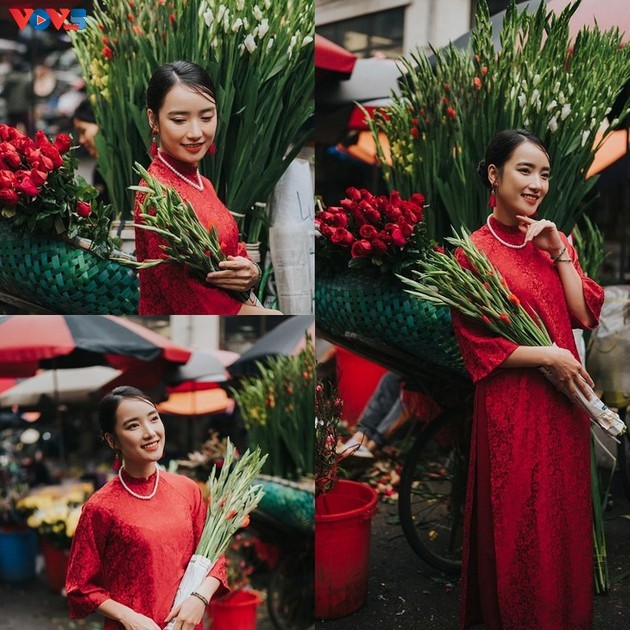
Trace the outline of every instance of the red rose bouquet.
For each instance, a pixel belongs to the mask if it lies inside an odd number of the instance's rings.
[[[410,200],[403,200],[395,189],[388,195],[374,196],[368,190],[351,187],[346,190],[347,197],[340,202],[339,206],[332,206],[317,212],[315,218],[317,228],[321,237],[317,239],[317,259],[322,271],[332,267],[337,271],[342,267],[358,268],[375,265],[382,273],[391,272],[407,275],[408,268],[422,260],[430,244],[423,214],[424,196],[418,193],[412,194]]]
[[[0,215],[11,222],[14,228],[47,236],[55,235],[70,239],[80,236],[91,239],[96,253],[105,253],[111,248],[108,233],[112,210],[97,201],[97,191],[75,172],[79,161],[73,156],[71,136],[59,133],[52,143],[43,131],[37,131],[34,141],[16,128],[0,123]]]

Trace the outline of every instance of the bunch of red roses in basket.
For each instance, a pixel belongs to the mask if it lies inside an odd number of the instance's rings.
[[[0,215],[9,220],[14,228],[46,235],[64,235],[68,237],[83,236],[101,244],[108,241],[107,231],[111,220],[111,210],[103,207],[97,200],[97,191],[75,172],[79,161],[73,156],[72,139],[68,134],[59,133],[53,143],[40,129],[32,139],[14,127],[0,123]]]
[[[409,200],[403,200],[398,191],[394,190],[388,195],[375,196],[365,189],[351,187],[346,190],[347,197],[340,202],[339,206],[331,206],[316,213],[315,220],[322,238],[318,240],[318,254],[324,258],[338,263],[343,261],[352,268],[374,265],[384,272],[404,274],[405,268],[418,260],[430,245],[423,214],[425,199],[421,193],[414,193]]]

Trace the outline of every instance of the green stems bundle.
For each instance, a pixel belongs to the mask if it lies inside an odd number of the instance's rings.
[[[604,510],[608,493],[607,491],[602,498],[597,462],[597,456],[595,451],[594,437],[591,438],[591,479],[593,510],[593,530],[594,552],[594,587],[597,594],[604,593],[609,590],[609,577],[605,536]]]
[[[147,150],[151,141],[150,129],[144,109],[146,90],[150,76],[161,64],[181,59],[191,61],[205,68],[215,82],[219,122],[215,143],[218,152],[202,161],[201,170],[213,183],[221,200],[237,217],[248,242],[249,214],[256,202],[266,202],[276,183],[310,136],[309,120],[313,114],[314,50],[313,0],[217,0],[183,0],[176,2],[96,0],[93,16],[87,18],[87,27],[71,36],[82,69],[101,133],[97,137],[99,165],[117,208],[124,214],[130,214],[134,202],[128,188],[134,183],[129,166],[135,162],[148,163]]]
[[[295,356],[279,356],[268,360],[266,365],[259,365],[260,376],[244,379],[232,392],[247,426],[249,442],[260,446],[269,456],[264,473],[289,479],[299,479],[302,475],[313,475],[314,461],[314,433],[312,425],[314,414],[314,377],[315,357],[312,341],[307,334],[305,348]]]
[[[190,203],[183,201],[176,190],[164,186],[136,162],[136,171],[146,182],[146,186],[131,186],[132,190],[145,194],[140,215],[144,223],[132,225],[137,228],[153,232],[161,236],[166,242],[162,248],[167,257],[155,259],[149,259],[139,262],[120,258],[120,263],[139,269],[144,269],[167,263],[175,263],[188,266],[202,281],[209,272],[219,271],[218,263],[227,259],[220,246],[217,231],[213,225],[210,229],[204,228],[199,221]],[[234,297],[244,302],[248,301],[250,296],[249,292],[227,291]]]
[[[207,483],[209,494],[209,503],[204,527],[195,553],[190,559],[177,591],[173,607],[177,606],[194,592],[205,579],[213,565],[226,550],[233,536],[239,528],[246,526],[249,520],[249,513],[258,505],[264,493],[261,485],[252,485],[264,465],[267,456],[261,456],[260,448],[251,453],[248,449],[238,460],[234,445],[228,440],[226,452],[220,472],[217,477],[216,464],[213,468]],[[173,630],[176,622],[172,619],[164,630]]]
[[[481,184],[475,171],[485,148],[496,133],[504,129],[525,127],[537,134],[548,148],[552,170],[549,191],[540,208],[540,215],[555,222],[567,234],[584,211],[583,200],[596,181],[597,177],[585,178],[596,149],[628,114],[628,104],[624,105],[617,119],[608,120],[612,105],[630,78],[630,46],[623,47],[619,31],[582,30],[573,42],[569,35],[569,22],[579,3],[568,5],[559,16],[547,9],[543,1],[536,13],[518,12],[513,0],[508,7],[501,34],[501,50],[495,53],[487,2],[479,0],[470,51],[458,50],[453,46],[433,51],[434,59],[419,49],[400,61],[405,74],[400,95],[393,95],[391,105],[378,112],[369,124],[375,140],[380,132],[385,133],[390,144],[392,165],[388,167],[380,143],[376,142],[384,176],[390,189],[398,189],[404,198],[421,189],[430,204],[426,217],[431,237],[441,240],[450,232],[450,225],[465,226],[472,232],[485,220],[488,192]]]

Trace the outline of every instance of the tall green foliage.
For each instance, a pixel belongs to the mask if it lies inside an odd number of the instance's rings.
[[[207,69],[216,86],[219,124],[215,141],[217,153],[202,160],[201,170],[213,183],[221,199],[235,215],[247,239],[251,215],[255,225],[259,220],[253,204],[266,201],[277,181],[309,137],[308,122],[313,112],[314,47],[313,43],[314,23],[313,0],[257,0],[216,0],[146,1],[96,0],[92,17],[88,18],[86,29],[72,33],[72,41],[82,67],[101,133],[97,138],[99,164],[117,210],[127,216],[133,207],[133,192],[127,189],[138,181],[133,169],[133,163],[149,164],[147,152],[151,139],[145,108],[146,89],[150,76],[160,64],[181,59],[194,62]]]
[[[488,192],[480,183],[475,170],[491,138],[502,129],[526,127],[539,135],[549,150],[552,169],[549,192],[540,209],[540,215],[552,220],[565,232],[570,232],[584,209],[581,202],[595,183],[597,177],[585,178],[596,148],[629,112],[627,103],[618,119],[609,122],[601,137],[596,135],[611,112],[611,107],[630,78],[630,46],[623,47],[618,30],[583,29],[572,42],[569,33],[569,22],[579,3],[568,5],[559,16],[548,10],[543,2],[536,13],[518,12],[512,0],[506,13],[500,38],[501,51],[494,53],[492,28],[487,3],[482,0],[478,4],[475,29],[471,41],[472,51],[461,51],[452,46],[434,52],[434,60],[419,49],[400,61],[406,76],[399,95],[392,97],[391,105],[378,112],[370,123],[375,140],[379,131],[385,132],[390,144],[392,165],[388,166],[381,148],[380,155],[384,176],[390,188],[399,190],[404,198],[420,190],[431,204],[426,214],[431,236],[440,240],[449,234],[451,225],[474,230],[482,224],[487,214]]]

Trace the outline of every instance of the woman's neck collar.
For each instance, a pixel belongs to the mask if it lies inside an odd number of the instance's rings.
[[[515,215],[507,211],[502,211],[496,208],[495,208],[491,216],[491,220],[497,223],[506,228],[518,228],[519,223]]]
[[[139,463],[129,462],[124,462],[124,474],[138,481],[144,481],[150,479],[155,474],[157,465],[156,462]]]
[[[160,148],[158,151],[158,155],[167,162],[173,167],[181,173],[185,175],[193,175],[197,172],[198,168],[198,162],[194,163],[184,162],[174,157]]]

